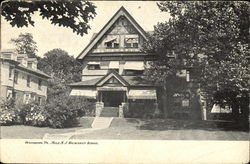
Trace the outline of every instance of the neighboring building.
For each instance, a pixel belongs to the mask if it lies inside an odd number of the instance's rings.
[[[13,50],[5,50],[1,52],[1,56],[0,60],[1,64],[1,85],[0,92],[1,100],[7,100],[11,98],[15,99],[16,103],[27,103],[33,101],[37,101],[41,104],[45,102],[47,95],[47,81],[49,77],[48,75],[37,69],[37,58],[28,58],[26,54],[18,54]]]
[[[73,96],[84,96],[96,100],[96,116],[118,116],[123,117],[129,109],[131,114],[135,110],[141,110],[142,112],[147,108],[152,114],[158,112],[157,87],[148,81],[144,75],[144,71],[147,61],[152,60],[154,56],[146,54],[140,51],[141,46],[146,39],[146,33],[127,11],[124,7],[121,7],[101,30],[99,33],[93,35],[93,37],[90,42],[77,58],[84,66],[82,73],[82,81],[70,84],[72,89],[71,94]]]

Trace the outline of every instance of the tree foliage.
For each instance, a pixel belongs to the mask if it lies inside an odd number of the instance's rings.
[[[158,23],[155,27],[154,34],[150,36],[148,41],[144,46],[144,50],[149,53],[153,53],[157,55],[157,60],[151,63],[151,69],[148,70],[148,74],[159,82],[166,82],[168,77],[175,75],[178,69],[183,68],[193,68],[192,76],[199,80],[203,92],[207,98],[212,98],[215,91],[229,90],[239,94],[248,92],[249,82],[249,71],[248,67],[249,55],[249,16],[250,10],[248,2],[223,1],[219,2],[199,1],[192,2],[186,1],[166,1],[158,3],[160,10],[171,14],[171,18],[163,23]],[[169,58],[173,56],[176,58]]]
[[[37,44],[33,39],[33,35],[30,33],[22,33],[20,34],[19,34],[18,38],[12,38],[10,41],[11,43],[15,45],[15,49],[16,49],[18,53],[22,54],[26,54],[31,58],[35,58],[36,56],[36,52],[38,51],[37,47],[36,43]]]
[[[69,54],[65,51],[61,49],[53,49],[44,54],[44,57],[39,59],[38,62],[38,69],[39,69],[48,74],[52,77],[49,81],[48,84],[48,99],[53,98],[65,93],[65,92],[69,93],[70,89],[67,85],[67,84],[81,80],[81,74],[82,66],[79,62],[75,60],[73,56],[69,56]]]
[[[32,14],[39,11],[41,17],[50,20],[52,24],[71,28],[75,32],[81,35],[86,34],[88,29],[90,29],[89,20],[93,19],[96,14],[95,10],[96,6],[92,3],[87,1],[75,0],[70,1],[62,0],[55,0],[51,1],[5,1],[2,5],[2,10],[1,15],[13,26],[21,27],[30,25],[34,26],[35,22],[32,18]]]

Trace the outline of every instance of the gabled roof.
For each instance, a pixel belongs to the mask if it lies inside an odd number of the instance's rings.
[[[141,76],[121,76],[118,74],[120,76],[116,76],[121,80],[123,79],[123,83],[127,83],[126,86],[135,87],[153,87],[158,85],[152,83],[152,82],[147,79],[147,77]],[[69,84],[69,86],[74,87],[96,87],[98,83],[101,84],[102,81],[104,85],[105,81],[106,82],[104,79],[108,76],[103,76],[105,77],[101,77],[89,80],[82,81]]]
[[[50,76],[43,72],[37,69],[38,70],[31,69],[33,68],[26,67],[21,64],[20,64],[16,66],[16,68],[22,70],[26,72],[28,72],[32,74],[34,74],[40,77],[47,78],[52,78]]]
[[[98,86],[102,86],[112,77],[116,78],[123,86],[128,86],[129,84],[125,79],[124,81],[124,77],[123,79],[121,75],[119,75],[116,71],[112,71],[106,75],[102,78],[95,84]]]
[[[117,20],[120,16],[125,16],[128,20],[135,28],[141,35],[142,36],[143,36],[146,41],[147,37],[147,34],[142,28],[128,12],[123,6],[113,15],[113,16],[107,23],[100,31],[101,32],[97,33],[83,51],[78,55],[77,59],[83,59],[87,54],[105,34],[112,26]]]

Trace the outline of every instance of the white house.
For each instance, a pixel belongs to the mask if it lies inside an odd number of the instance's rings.
[[[47,81],[49,77],[48,75],[37,69],[37,58],[28,58],[26,54],[18,54],[13,50],[3,50],[1,53],[0,63],[1,61],[1,80],[0,95],[2,100],[6,100],[10,98],[14,98],[18,103],[27,103],[34,100],[38,101],[40,104],[46,101],[47,93]]]

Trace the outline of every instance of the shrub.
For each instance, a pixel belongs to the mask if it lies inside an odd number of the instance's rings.
[[[0,107],[1,107],[0,114],[0,124],[3,125],[10,125],[17,124],[18,122],[18,117],[19,117],[17,112],[15,108],[15,104],[13,99],[9,99],[11,100],[3,101],[1,102]]]
[[[19,124],[35,126],[47,126],[55,128],[62,128],[75,126],[79,123],[78,118],[86,115],[90,116],[94,116],[94,103],[84,98],[80,97],[71,97],[65,94],[62,94],[58,96],[50,99],[46,105],[42,106],[36,103],[37,102],[32,102],[27,104],[23,104],[15,105],[14,101],[7,101],[1,104],[1,109],[0,124],[3,125]]]
[[[40,126],[44,126],[48,125],[47,121],[49,117],[49,115],[47,111],[45,110],[44,106],[41,106],[36,103],[32,103],[23,106],[24,116],[25,116],[23,121],[25,125]]]
[[[83,116],[89,114],[93,113],[93,108],[94,110],[92,103],[85,99],[80,97],[70,97],[66,95],[61,95],[57,97],[52,99],[45,105],[45,109],[48,113],[49,117],[48,118],[48,123],[50,127],[57,128],[71,127],[76,125],[80,122],[78,122],[78,118]]]

